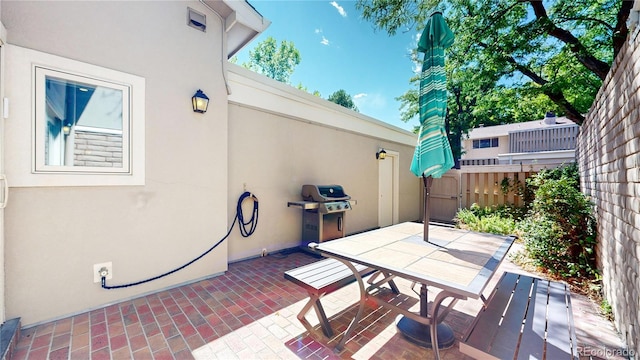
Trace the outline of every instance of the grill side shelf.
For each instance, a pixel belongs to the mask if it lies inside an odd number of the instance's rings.
[[[320,203],[318,202],[304,201],[292,201],[287,203],[288,208],[289,207],[293,206],[300,207],[304,210],[311,210],[318,209],[320,205]],[[348,200],[350,207],[352,207],[357,204],[357,200]]]
[[[318,209],[319,207],[319,203],[317,202],[303,201],[291,201],[293,202],[288,202],[287,205],[289,207],[293,206],[300,207],[304,210],[309,210]]]

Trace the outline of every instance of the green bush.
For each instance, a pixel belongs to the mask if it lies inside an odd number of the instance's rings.
[[[544,170],[528,180],[530,187],[535,190],[534,198],[529,212],[525,219],[518,224],[518,229],[524,241],[526,251],[535,263],[562,277],[593,277],[597,272],[595,261],[595,248],[596,244],[595,223],[590,202],[580,191],[577,165],[571,165],[551,170]]]
[[[482,208],[474,203],[470,209],[462,209],[456,215],[457,227],[475,231],[507,235],[516,233],[524,242],[525,250],[534,265],[547,269],[550,273],[566,278],[582,277],[587,279],[597,277],[598,273],[595,260],[596,234],[595,219],[592,213],[592,205],[580,191],[578,167],[574,164],[542,171],[528,179],[526,187],[519,186],[531,193],[531,200],[526,207],[518,208],[508,205],[495,208]],[[500,184],[504,192],[514,185],[507,180]]]
[[[516,221],[505,213],[500,212],[497,210],[489,208],[480,208],[477,204],[473,204],[470,209],[462,209],[457,212],[455,220],[459,228],[469,229],[473,231],[490,233],[507,235],[514,234],[516,230]]]

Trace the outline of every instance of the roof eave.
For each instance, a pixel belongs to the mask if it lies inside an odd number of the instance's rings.
[[[214,11],[224,20],[224,25],[226,33],[227,51],[227,58],[230,58],[243,48],[263,32],[270,26],[271,21],[265,18],[252,6],[247,1],[229,0],[201,0],[201,2]]]

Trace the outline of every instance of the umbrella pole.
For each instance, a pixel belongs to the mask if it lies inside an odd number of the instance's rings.
[[[429,240],[429,233],[430,211],[430,190],[433,179],[431,175],[427,177],[423,175],[424,189],[424,217],[423,221],[424,227],[423,233],[424,241],[431,243]]]
[[[423,174],[424,188],[424,217],[423,222],[424,226],[423,233],[423,240],[426,242],[439,247],[445,248],[445,246],[429,241],[429,234],[430,212],[430,190],[433,180],[432,176],[425,177]]]

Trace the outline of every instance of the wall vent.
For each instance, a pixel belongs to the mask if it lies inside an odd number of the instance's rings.
[[[188,20],[187,24],[192,27],[201,31],[206,32],[206,15],[205,15],[190,8],[188,8]]]

